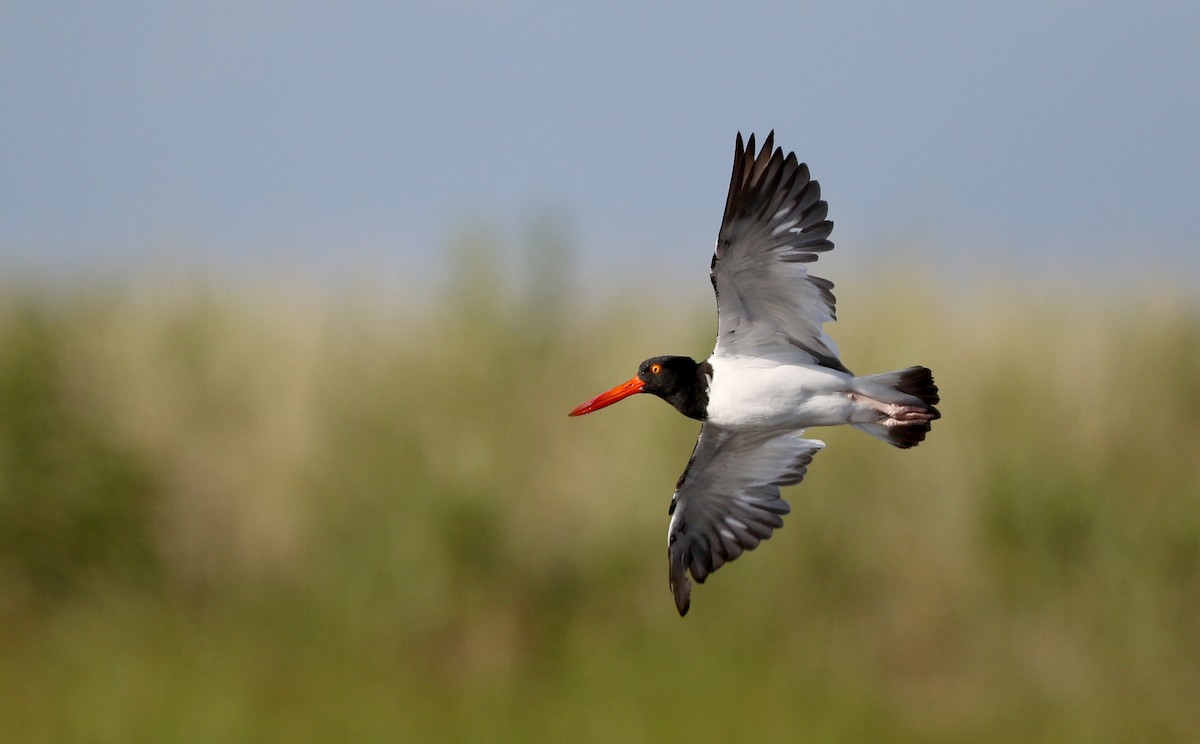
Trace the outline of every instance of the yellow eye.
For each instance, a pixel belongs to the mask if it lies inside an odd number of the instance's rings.
[[[649,370],[651,374],[656,375],[660,374],[662,370],[662,366],[658,363],[655,363],[650,366]]]

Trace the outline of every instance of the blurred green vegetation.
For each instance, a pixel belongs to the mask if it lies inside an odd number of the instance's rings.
[[[945,293],[932,283],[843,279],[837,336],[849,365],[864,374],[921,362],[935,369],[945,414],[921,448],[902,453],[851,430],[811,430],[828,443],[802,485],[787,492],[793,508],[784,531],[698,588],[689,617],[677,618],[666,586],[665,536],[670,489],[689,455],[697,427],[647,395],[584,419],[568,420],[566,410],[626,377],[652,353],[707,354],[714,324],[707,299],[641,320],[629,296],[579,300],[565,270],[503,278],[483,235],[463,239],[450,278],[434,301],[417,307],[379,294],[164,280],[63,288],[9,287],[0,300],[0,739],[7,741],[672,741],[1195,741],[1200,710],[1200,312],[1194,295],[1050,289]]]

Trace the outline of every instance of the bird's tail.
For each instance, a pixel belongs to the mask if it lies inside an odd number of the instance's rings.
[[[855,424],[855,427],[892,445],[901,448],[911,448],[923,441],[932,424],[941,414],[935,406],[940,400],[938,390],[930,370],[922,366],[914,366],[902,370],[855,378],[854,389],[868,400],[879,412],[879,422]]]

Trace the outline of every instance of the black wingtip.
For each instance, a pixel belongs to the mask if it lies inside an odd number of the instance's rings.
[[[691,582],[687,575],[687,568],[684,564],[682,557],[674,555],[669,547],[668,551],[669,563],[669,585],[674,597],[676,607],[681,617],[686,615],[690,607]]]
[[[691,607],[691,582],[684,578],[683,583],[672,587],[673,592],[676,597],[676,608],[679,612],[679,617],[685,617]]]

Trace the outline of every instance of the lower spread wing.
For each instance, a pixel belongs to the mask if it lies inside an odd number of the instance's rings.
[[[712,263],[711,276],[718,304],[718,338],[715,353],[760,356],[806,354],[814,363],[841,369],[837,349],[822,327],[836,318],[832,282],[809,274],[805,266],[834,245],[828,238],[834,224],[826,219],[828,207],[820,197],[819,183],[811,179],[807,166],[773,145],[773,132],[755,156],[753,134],[744,148],[740,133],[737,138],[734,164],[725,211]]]
[[[757,545],[783,524],[782,517],[790,511],[789,505],[780,496],[780,486],[796,484],[802,480],[815,452],[825,445],[820,441],[801,438],[798,431],[735,432],[706,423],[702,427],[693,455],[678,484],[672,501],[668,543],[670,585],[680,614],[686,614],[690,603],[691,584],[687,574],[702,584],[708,574]]]

